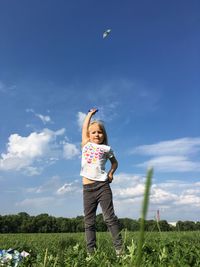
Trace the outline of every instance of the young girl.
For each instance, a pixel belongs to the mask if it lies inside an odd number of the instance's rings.
[[[122,239],[119,230],[119,224],[118,219],[115,215],[113,205],[112,194],[110,184],[113,179],[113,175],[119,165],[110,146],[108,146],[107,135],[104,127],[102,123],[98,121],[91,122],[91,118],[97,111],[97,109],[91,109],[86,116],[82,129],[82,157],[81,172],[80,174],[83,178],[83,200],[84,204],[85,226],[86,239],[88,252],[92,253],[96,247],[96,237],[95,220],[97,207],[99,203],[102,209],[104,219],[108,228],[112,235],[114,245],[117,255],[121,254],[122,244]],[[105,170],[105,165],[108,158],[111,164],[111,168],[107,173]]]

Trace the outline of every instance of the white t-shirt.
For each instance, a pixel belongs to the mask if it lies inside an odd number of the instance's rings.
[[[114,155],[112,150],[111,147],[103,144],[97,144],[89,142],[83,146],[82,151],[82,155],[81,170],[80,175],[89,179],[97,181],[105,181],[108,179],[107,174],[105,170],[105,166],[107,159],[112,158]]]

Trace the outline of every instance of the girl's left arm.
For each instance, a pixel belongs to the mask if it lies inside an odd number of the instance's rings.
[[[90,122],[92,117],[98,110],[94,108],[94,109],[89,110],[89,111],[84,120],[82,128],[82,146],[84,146],[89,140],[88,130]]]
[[[108,173],[108,176],[109,182],[112,182],[114,173],[118,167],[118,163],[117,159],[113,156],[113,157],[109,159],[111,163],[111,167]]]

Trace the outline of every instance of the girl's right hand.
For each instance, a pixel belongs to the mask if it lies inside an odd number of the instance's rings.
[[[93,115],[97,112],[98,112],[98,109],[94,108],[90,109],[89,111],[87,111]]]

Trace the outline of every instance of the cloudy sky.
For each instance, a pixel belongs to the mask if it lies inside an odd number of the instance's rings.
[[[24,211],[32,215],[47,213],[54,216],[72,217],[82,215],[82,189],[80,173],[80,161],[81,123],[89,108],[96,107],[100,110],[95,116],[104,121],[111,145],[119,162],[119,166],[112,185],[116,214],[120,217],[140,218],[140,213],[146,172],[149,166],[153,166],[154,170],[148,218],[153,219],[159,208],[161,218],[169,221],[186,220],[199,220],[200,200],[200,36],[200,2],[183,0],[171,1],[135,1],[53,0],[23,0],[13,1],[1,0],[0,5],[0,143],[0,215],[13,214]],[[103,31],[111,29],[110,35],[103,39]]]

